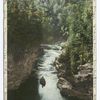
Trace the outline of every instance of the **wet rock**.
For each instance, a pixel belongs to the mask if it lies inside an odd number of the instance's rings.
[[[65,70],[60,70],[58,74],[57,73],[58,78],[61,77],[65,78],[66,77]]]
[[[40,84],[42,85],[43,88],[46,84],[46,82],[44,77],[43,76],[40,80]]]
[[[93,100],[93,65],[91,63],[87,63],[83,65],[80,65],[78,68],[78,73],[76,74],[70,74],[70,71],[72,70],[66,70],[66,72],[62,71],[64,70],[64,65],[65,67],[64,63],[62,66],[62,62],[61,64],[58,59],[56,59],[55,64],[56,70],[57,68],[58,73],[57,75],[59,79],[57,85],[57,86],[60,90],[61,94],[64,96],[76,97],[80,100]]]
[[[69,83],[66,79],[62,78],[59,78],[59,80],[57,84],[58,89],[59,88],[62,95],[68,97],[66,96],[77,97],[83,100],[92,100],[91,97],[92,99],[91,95],[90,95],[86,93],[80,92],[82,91],[75,90],[73,86],[72,86],[70,82]]]
[[[65,79],[61,77],[60,76],[58,83],[57,82],[57,87],[62,90],[65,89],[72,89],[72,85]]]

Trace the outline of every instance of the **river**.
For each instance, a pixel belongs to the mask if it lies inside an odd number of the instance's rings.
[[[42,88],[41,83],[40,85],[38,81],[39,88],[38,89],[41,100],[66,100],[65,98],[61,96],[59,89],[57,87],[57,80],[58,82],[57,72],[54,66],[53,67],[53,62],[54,62],[56,57],[58,57],[61,53],[61,47],[56,45],[49,45],[44,47],[47,47],[45,48],[44,49],[44,55],[40,58],[39,67],[38,66],[39,71],[38,76],[40,80],[41,76],[43,76],[45,78],[46,82],[46,83],[45,87]]]
[[[29,77],[19,88],[18,90],[10,91],[8,93],[8,100],[68,100],[68,99],[63,97],[60,93],[59,89],[57,87],[58,78],[57,76],[57,72],[53,64],[53,63],[57,57],[61,54],[61,47],[57,45],[41,45],[41,48],[43,48],[43,52],[44,52],[38,59],[37,65],[38,67],[38,78]],[[40,81],[39,81],[42,76],[45,78],[46,84],[44,87],[41,86]]]

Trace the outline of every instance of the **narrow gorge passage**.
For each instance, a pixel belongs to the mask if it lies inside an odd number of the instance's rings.
[[[19,88],[18,90],[14,91],[9,91],[8,94],[9,92],[8,96],[8,100],[68,100],[68,99],[63,97],[60,93],[59,89],[57,87],[58,78],[57,76],[57,72],[54,65],[53,64],[55,60],[61,53],[61,47],[57,45],[44,45],[44,44],[41,46],[43,50],[43,54],[38,58],[37,66],[38,66],[37,76],[38,78],[32,76],[27,79]],[[40,78],[43,76],[45,78],[46,84],[42,89],[42,85],[40,83]]]
[[[42,87],[40,83],[39,82],[38,80],[38,84],[39,86],[38,91],[40,96],[40,100],[66,100],[65,98],[61,96],[59,89],[57,87],[58,78],[57,77],[57,72],[54,66],[53,65],[54,60],[55,62],[56,57],[58,57],[61,53],[61,47],[56,45],[45,45],[43,51],[44,49],[44,55],[41,57],[40,57],[38,65],[39,72],[38,75],[39,80],[42,76],[45,78],[46,84],[42,89]]]

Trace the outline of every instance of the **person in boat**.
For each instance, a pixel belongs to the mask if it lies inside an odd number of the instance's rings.
[[[42,76],[41,80],[40,78],[40,84],[42,85],[42,89],[46,84],[46,82],[44,77]]]

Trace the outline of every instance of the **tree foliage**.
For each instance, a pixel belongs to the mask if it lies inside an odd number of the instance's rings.
[[[44,41],[47,42],[49,42],[62,39],[65,41],[67,41],[66,48],[66,62],[69,62],[69,64],[73,72],[75,72],[76,71],[79,64],[83,64],[87,62],[92,62],[93,55],[92,54],[93,35],[92,28],[92,19],[93,15],[92,8],[92,0],[8,0],[8,48],[10,48],[9,51],[14,51],[11,49],[16,49],[20,48],[25,50],[25,48],[29,48],[40,43]]]
[[[18,57],[23,55],[27,48],[28,49],[29,49],[40,44],[42,40],[42,28],[41,19],[39,13],[37,13],[37,9],[35,7],[33,0],[9,0],[7,1],[8,5],[7,7],[8,9],[7,13],[8,15],[8,52],[12,53],[15,57],[15,59],[17,55]]]
[[[78,3],[78,2],[76,3],[70,2],[66,4],[67,13],[66,20],[66,25],[67,31],[65,35],[66,35],[67,40],[66,51],[66,60],[68,60],[67,58],[69,58],[69,60],[70,64],[69,62],[69,67],[71,67],[71,71],[74,73],[76,73],[78,70],[78,66],[84,64],[88,62],[93,62],[93,50],[92,52],[93,46],[93,37],[92,26],[92,22],[93,18],[92,20],[93,15],[92,8],[92,1],[88,0],[90,1],[85,0]]]

